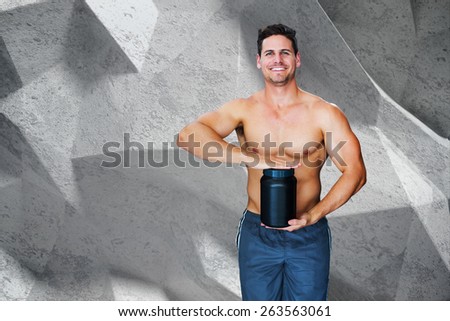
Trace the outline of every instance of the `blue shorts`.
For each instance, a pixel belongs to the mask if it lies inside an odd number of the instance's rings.
[[[245,210],[243,216],[240,221],[236,240],[239,253],[239,263],[242,300],[260,300],[293,301],[304,300],[308,301],[319,300],[326,300],[328,287],[331,243],[331,236],[326,217],[323,218],[313,225],[305,227],[293,232],[283,231],[265,228],[260,225],[260,215]]]

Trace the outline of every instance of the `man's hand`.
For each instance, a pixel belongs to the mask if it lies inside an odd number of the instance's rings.
[[[295,157],[284,155],[283,156],[271,154],[267,154],[261,153],[257,148],[247,147],[244,153],[247,159],[242,162],[247,166],[256,169],[260,169],[277,168],[282,169],[297,168],[301,165],[299,157]]]
[[[313,219],[311,214],[307,212],[302,214],[296,219],[292,219],[288,221],[289,226],[282,228],[276,228],[268,226],[264,225],[266,224],[261,223],[261,226],[272,229],[283,230],[290,232],[292,232],[304,227],[315,224],[318,220],[317,219]]]

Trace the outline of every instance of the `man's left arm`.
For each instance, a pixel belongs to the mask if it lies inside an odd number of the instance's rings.
[[[325,147],[328,155],[342,174],[324,198],[311,209],[307,212],[302,214],[299,218],[289,221],[290,226],[284,229],[292,231],[308,225],[312,225],[328,214],[337,209],[347,202],[350,198],[362,188],[366,181],[366,171],[361,152],[360,144],[357,138],[351,129],[347,119],[342,111],[336,106],[327,104],[321,113],[325,114],[320,117],[321,125],[324,136]]]

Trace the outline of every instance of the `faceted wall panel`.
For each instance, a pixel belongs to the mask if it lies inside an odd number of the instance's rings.
[[[425,0],[405,0],[395,1],[383,0],[369,1],[347,0],[319,0],[326,12],[361,63],[371,76],[392,98],[442,137],[449,138],[450,109],[447,107],[450,96],[450,2],[446,0],[429,1]]]

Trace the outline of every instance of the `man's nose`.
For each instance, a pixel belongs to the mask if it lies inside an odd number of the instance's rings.
[[[274,57],[274,61],[278,63],[279,62],[281,62],[281,54],[279,53],[275,53]]]

